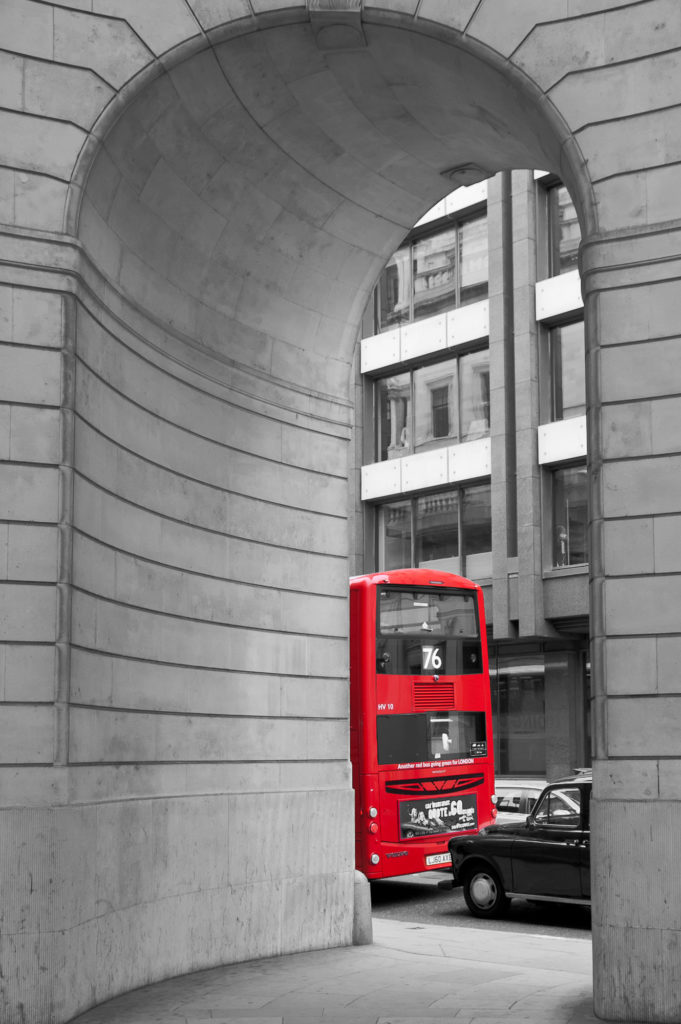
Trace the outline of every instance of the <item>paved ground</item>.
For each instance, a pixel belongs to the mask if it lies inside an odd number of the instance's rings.
[[[569,938],[417,924],[373,918],[373,944],[305,953],[211,969],[134,991],[77,1017],[78,1024],[490,1024],[501,1021],[523,1024],[590,1024],[596,1020],[592,1008],[591,940],[587,938]]]

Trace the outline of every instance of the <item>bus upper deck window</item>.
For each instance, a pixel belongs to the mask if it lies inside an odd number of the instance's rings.
[[[462,636],[474,638],[479,636],[475,595],[469,592],[452,590],[441,591],[414,591],[395,588],[380,591],[377,624],[380,635],[400,634],[416,636],[431,633],[443,636]]]

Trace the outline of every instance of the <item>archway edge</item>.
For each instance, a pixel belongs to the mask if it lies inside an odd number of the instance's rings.
[[[461,160],[470,144],[476,156],[483,152],[482,163],[490,172],[515,166],[543,166],[555,170],[567,181],[579,181],[579,199],[577,201],[583,224],[594,223],[594,205],[577,144],[555,109],[544,101],[543,93],[534,86],[528,76],[479,40],[467,37],[449,25],[417,21],[401,12],[371,11],[362,23],[381,67],[376,79],[398,112],[392,118],[406,117],[392,138],[392,125],[386,117],[383,137],[380,107],[384,97],[375,105],[379,110],[372,125],[370,105],[362,107],[362,96],[352,95],[347,105],[358,104],[365,126],[371,125],[378,138],[378,154],[385,160],[393,147],[395,168],[373,170],[369,147],[365,153],[360,147],[345,149],[342,129],[337,139],[317,119],[321,113],[310,108],[304,85],[299,113],[303,133],[300,139],[295,122],[291,136],[285,133],[291,128],[267,120],[270,111],[260,109],[247,85],[244,94],[239,92],[239,54],[249,47],[259,60],[267,62],[269,39],[310,25],[310,14],[304,7],[282,12],[276,11],[211,26],[205,35],[193,35],[140,69],[121,88],[98,118],[83,149],[71,183],[66,219],[69,232],[79,234],[83,252],[95,263],[97,250],[105,247],[92,243],[94,231],[111,231],[111,247],[126,247],[127,241],[115,223],[110,228],[108,210],[114,199],[111,196],[102,204],[101,189],[111,188],[105,180],[94,191],[100,193],[101,215],[93,209],[94,228],[81,232],[82,206],[94,168],[104,153],[104,177],[113,172],[107,169],[107,149],[120,170],[121,160],[116,159],[114,133],[123,134],[123,146],[135,146],[135,116],[141,104],[148,108],[142,115],[147,124],[173,101],[168,98],[177,95],[178,109],[192,107],[185,120],[188,139],[194,131],[199,142],[198,150],[230,169],[229,147],[222,138],[203,138],[200,118],[192,120],[210,88],[223,89],[242,113],[239,129],[256,140],[247,144],[254,150],[268,146],[281,160],[274,173],[299,178],[296,210],[291,211],[303,233],[317,233],[320,247],[337,246],[340,260],[354,264],[330,316],[314,302],[307,316],[308,294],[297,301],[294,295],[285,312],[292,312],[294,320],[303,310],[302,331],[289,331],[289,340],[276,339],[282,319],[278,312],[263,317],[260,305],[257,313],[247,311],[245,327],[272,365],[268,369],[276,378],[278,369],[291,385],[295,379],[293,345],[309,350],[314,333],[314,346],[325,335],[319,355],[312,354],[313,360],[329,356],[333,348],[335,365],[327,361],[327,373],[320,366],[313,367],[303,386],[320,395],[342,398],[344,366],[350,363],[355,333],[367,293],[383,264],[404,233],[426,209],[453,188],[448,174],[448,154],[451,148]],[[135,318],[145,314],[181,346],[185,344],[196,350],[197,322],[210,304],[197,289],[182,308],[172,299],[178,277],[170,281],[166,272],[152,288],[141,287],[129,296]],[[477,88],[474,96],[465,95],[460,108],[452,103],[453,115],[440,137],[432,126],[432,114],[420,123],[415,104],[427,111],[437,87],[422,85],[430,73],[442,82],[453,82],[452,96],[463,81],[476,80]],[[242,295],[233,282],[230,286],[232,296],[220,301],[220,325],[212,328],[213,335],[224,334],[236,322],[241,330],[245,324],[238,322],[246,304],[261,303],[248,282],[244,286],[242,267],[227,266],[224,258],[212,276],[220,273],[242,280]],[[147,167],[147,180],[135,180],[127,202],[135,205],[140,193],[153,230],[147,236],[152,238],[160,223],[159,235],[166,233],[170,223],[172,238],[177,249],[182,241],[161,202],[147,198],[158,192]],[[330,175],[324,161],[314,161],[307,167],[305,160],[316,141],[355,165],[346,190],[331,159]],[[129,248],[146,267],[166,262],[165,253],[149,252],[153,242],[146,241],[141,252],[134,238]],[[99,273],[107,277],[110,294],[126,292],[120,279],[123,257],[119,255],[113,276],[106,274],[106,264],[98,263]],[[218,241],[224,253],[229,243],[235,252],[252,243],[250,238],[236,236],[229,242],[231,227],[224,219],[224,238]],[[327,206],[326,219],[307,217],[305,189],[316,203]],[[355,59],[360,62],[364,54],[342,54],[340,59],[349,61],[336,84],[341,94]],[[206,277],[205,262],[213,260],[209,245],[198,254],[197,267],[192,277]],[[206,221],[221,213],[220,205],[196,197]],[[298,280],[305,275],[307,257],[309,273],[316,273],[313,256],[301,254],[296,272]],[[291,95],[298,102],[297,86],[308,74],[307,62],[301,75],[297,65],[291,75]],[[422,159],[416,141],[402,145],[409,131],[420,141],[419,131],[430,149]],[[390,56],[402,58],[395,75],[395,95],[392,95]],[[375,201],[382,188],[394,193],[395,204]],[[410,40],[416,40],[415,76],[408,58]],[[240,163],[227,171],[248,178],[248,170]],[[335,289],[337,274],[327,275],[326,289]],[[145,293],[159,296],[155,309],[145,301]],[[124,232],[131,230],[127,214],[119,217]],[[215,171],[215,165],[198,175],[205,182]],[[270,251],[288,248],[284,235]],[[419,73],[420,61],[431,61],[428,72]],[[254,257],[259,263],[255,275],[271,256]],[[119,128],[133,111],[131,129]],[[362,190],[361,173],[370,179],[370,187]],[[236,84],[229,63],[236,54]],[[197,251],[193,239],[187,249],[188,259]],[[307,35],[308,54],[315,51],[310,32]],[[271,267],[269,282],[276,288],[275,271]],[[274,92],[275,68],[272,80],[263,86]],[[208,353],[219,360],[223,355],[214,348]],[[178,171],[171,161],[166,164],[172,175]],[[318,65],[323,65],[325,53],[317,53]],[[290,270],[290,263],[282,267],[282,279]],[[160,306],[170,298],[169,314]],[[167,123],[161,131],[180,130]],[[232,365],[239,365],[240,357],[233,354]],[[332,223],[338,213],[340,231]],[[133,235],[140,234],[137,223],[132,226]],[[450,60],[450,54],[460,54],[460,60]],[[188,167],[179,163],[180,176]],[[265,188],[265,204],[272,198]],[[205,73],[210,85],[200,82]],[[313,79],[315,58],[311,56]],[[250,268],[245,273],[253,281]],[[267,355],[275,347],[275,357]]]
[[[397,0],[394,4],[367,5],[362,8],[362,24],[395,28],[443,43],[472,56],[508,78],[519,92],[526,96],[531,109],[540,112],[554,141],[553,159],[537,159],[534,163],[542,165],[540,169],[552,171],[566,183],[576,204],[583,238],[598,233],[597,210],[586,162],[576,139],[564,117],[526,70],[498,50],[482,36],[466,33],[467,21],[462,20],[461,27],[454,26],[445,9],[439,21],[436,9],[430,18],[416,13],[417,3],[405,4]],[[151,83],[192,58],[225,42],[266,30],[310,22],[309,0],[285,7],[264,1],[248,16],[240,16],[239,7],[231,18],[213,22],[208,16],[200,34],[190,35],[140,68],[122,84],[111,99],[99,112],[78,155],[70,180],[65,209],[64,226],[66,233],[76,235],[83,192],[98,150],[115,124],[128,108]],[[563,19],[557,15],[545,20],[559,22]],[[452,187],[443,184],[442,194]]]

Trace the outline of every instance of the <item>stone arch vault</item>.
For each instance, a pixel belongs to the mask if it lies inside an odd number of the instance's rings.
[[[348,766],[345,597],[351,541],[348,512],[354,350],[359,316],[385,259],[424,210],[457,184],[517,166],[554,170],[569,185],[583,221],[582,275],[589,342],[595,803],[593,844],[595,1003],[598,1014],[616,1019],[679,1020],[681,900],[673,859],[681,829],[681,744],[678,739],[681,578],[681,362],[679,358],[681,12],[675,0],[546,0],[541,5],[469,0],[96,0],[86,3],[5,0],[2,6],[0,373],[0,521],[5,571],[0,593],[0,803],[3,886],[0,1003],[5,1021],[61,1021],[125,989],[216,963],[348,943],[352,933],[352,798]]]

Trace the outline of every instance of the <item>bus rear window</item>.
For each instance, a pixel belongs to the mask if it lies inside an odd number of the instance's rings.
[[[391,764],[456,759],[487,755],[484,712],[433,711],[420,714],[390,715],[378,715],[377,721],[378,764]]]
[[[474,593],[454,590],[439,591],[384,588],[379,593],[376,646],[377,672],[384,674],[455,675],[479,673],[483,670],[476,597]]]
[[[396,588],[380,590],[379,600],[378,633],[382,636],[406,635],[421,638],[430,634],[439,638],[462,637],[470,639],[479,639],[479,631],[475,596],[473,592],[449,590],[407,590]]]

